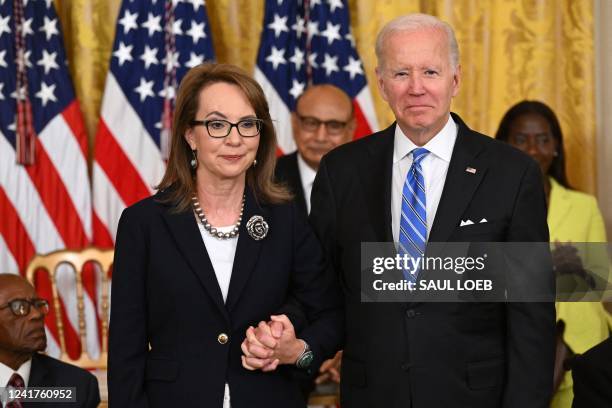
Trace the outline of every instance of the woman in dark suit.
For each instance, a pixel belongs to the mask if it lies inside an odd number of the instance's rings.
[[[276,139],[265,96],[257,83],[238,68],[221,64],[206,64],[191,69],[182,81],[177,97],[169,162],[157,194],[126,209],[119,222],[113,276],[109,347],[109,402],[113,408],[124,407],[304,407],[304,402],[297,385],[292,380],[291,370],[306,369],[313,356],[316,363],[332,356],[340,346],[343,325],[340,293],[332,274],[326,272],[320,247],[302,214],[290,203],[288,193],[272,182],[275,159]],[[249,370],[242,366],[240,346],[251,327],[273,315],[293,311],[309,324],[294,335],[293,317],[274,317],[284,327],[275,356],[263,370]]]

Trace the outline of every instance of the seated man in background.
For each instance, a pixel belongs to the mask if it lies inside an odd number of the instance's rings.
[[[293,134],[297,147],[297,151],[279,158],[276,165],[275,176],[277,181],[285,184],[295,196],[296,204],[309,214],[310,208],[310,195],[315,176],[322,156],[334,148],[352,140],[355,130],[355,122],[352,101],[346,93],[337,87],[329,84],[310,86],[297,100],[296,109],[292,114],[292,126]]]
[[[85,370],[39,353],[45,350],[47,342],[43,319],[50,309],[47,300],[38,298],[34,288],[27,280],[20,276],[11,274],[0,274],[0,388],[7,387],[21,388],[74,387],[76,402],[61,403],[59,399],[53,400],[52,407],[64,406],[88,408],[97,406],[100,401],[97,379]],[[15,400],[11,402],[1,401],[0,406],[5,403],[7,408],[19,408],[28,406],[25,402]]]

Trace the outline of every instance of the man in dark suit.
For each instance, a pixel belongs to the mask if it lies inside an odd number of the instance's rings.
[[[312,187],[321,158],[335,147],[347,143],[353,139],[356,127],[352,100],[342,89],[330,84],[311,85],[299,97],[296,102],[296,110],[292,112],[291,119],[293,136],[297,147],[296,151],[278,158],[275,169],[275,180],[287,186],[291,192],[298,207],[307,214],[310,212],[310,198]],[[317,382],[323,382],[329,379],[337,381],[338,368],[341,351],[333,359],[327,360],[321,365],[321,374],[317,377]],[[296,377],[306,398],[315,387],[312,376],[297,372]]]
[[[452,28],[434,17],[418,14],[398,18],[386,25],[378,36],[376,50],[378,59],[377,76],[379,89],[395,116],[396,122],[383,131],[335,149],[322,159],[312,192],[311,221],[331,263],[339,275],[345,293],[346,337],[342,362],[341,395],[343,408],[368,407],[434,408],[439,407],[546,407],[551,396],[554,358],[555,313],[553,303],[459,303],[361,302],[361,242],[399,242],[403,248],[417,248],[418,256],[425,254],[425,244],[436,242],[548,242],[545,201],[539,168],[535,162],[517,150],[470,130],[458,116],[450,113],[451,100],[458,93],[461,77],[458,48]],[[552,284],[552,270],[541,270],[541,278]]]
[[[310,210],[310,197],[312,186],[321,158],[333,148],[352,140],[355,129],[355,122],[352,101],[346,93],[337,87],[329,84],[310,86],[298,99],[296,103],[296,109],[291,116],[293,136],[297,146],[297,150],[278,159],[275,170],[275,178],[286,185],[294,195],[297,205],[308,214]]]
[[[0,387],[26,387],[32,389],[53,387],[74,388],[76,402],[62,403],[59,398],[48,404],[57,407],[67,406],[89,408],[97,407],[100,401],[98,384],[96,379],[90,372],[39,353],[46,348],[46,336],[44,326],[44,317],[49,310],[49,302],[38,298],[33,287],[21,276],[9,274],[0,274]],[[8,403],[7,407],[16,408],[31,406],[28,402],[14,401]],[[31,403],[37,406],[41,404]]]

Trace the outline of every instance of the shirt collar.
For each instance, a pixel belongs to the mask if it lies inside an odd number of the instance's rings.
[[[449,163],[457,136],[458,127],[449,114],[448,121],[439,133],[438,133],[422,147],[427,149],[431,153]],[[395,164],[409,154],[413,149],[420,147],[413,143],[402,131],[398,125],[396,125],[394,139],[394,150],[393,163]]]
[[[16,372],[23,378],[26,388],[28,385],[32,362],[30,358],[29,360],[22,364],[17,371],[14,370],[8,366],[0,362],[0,387],[5,387],[12,376]]]
[[[301,181],[303,186],[311,186],[313,183],[316,176],[316,171],[311,168],[304,160],[298,152],[297,156],[297,160]]]

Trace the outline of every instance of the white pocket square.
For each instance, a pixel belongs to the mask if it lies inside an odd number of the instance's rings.
[[[488,222],[486,218],[482,218],[484,219],[481,219],[480,223],[487,223]]]
[[[460,227],[471,225],[475,224],[474,223],[474,222],[468,219],[469,220],[461,220],[460,225]]]

